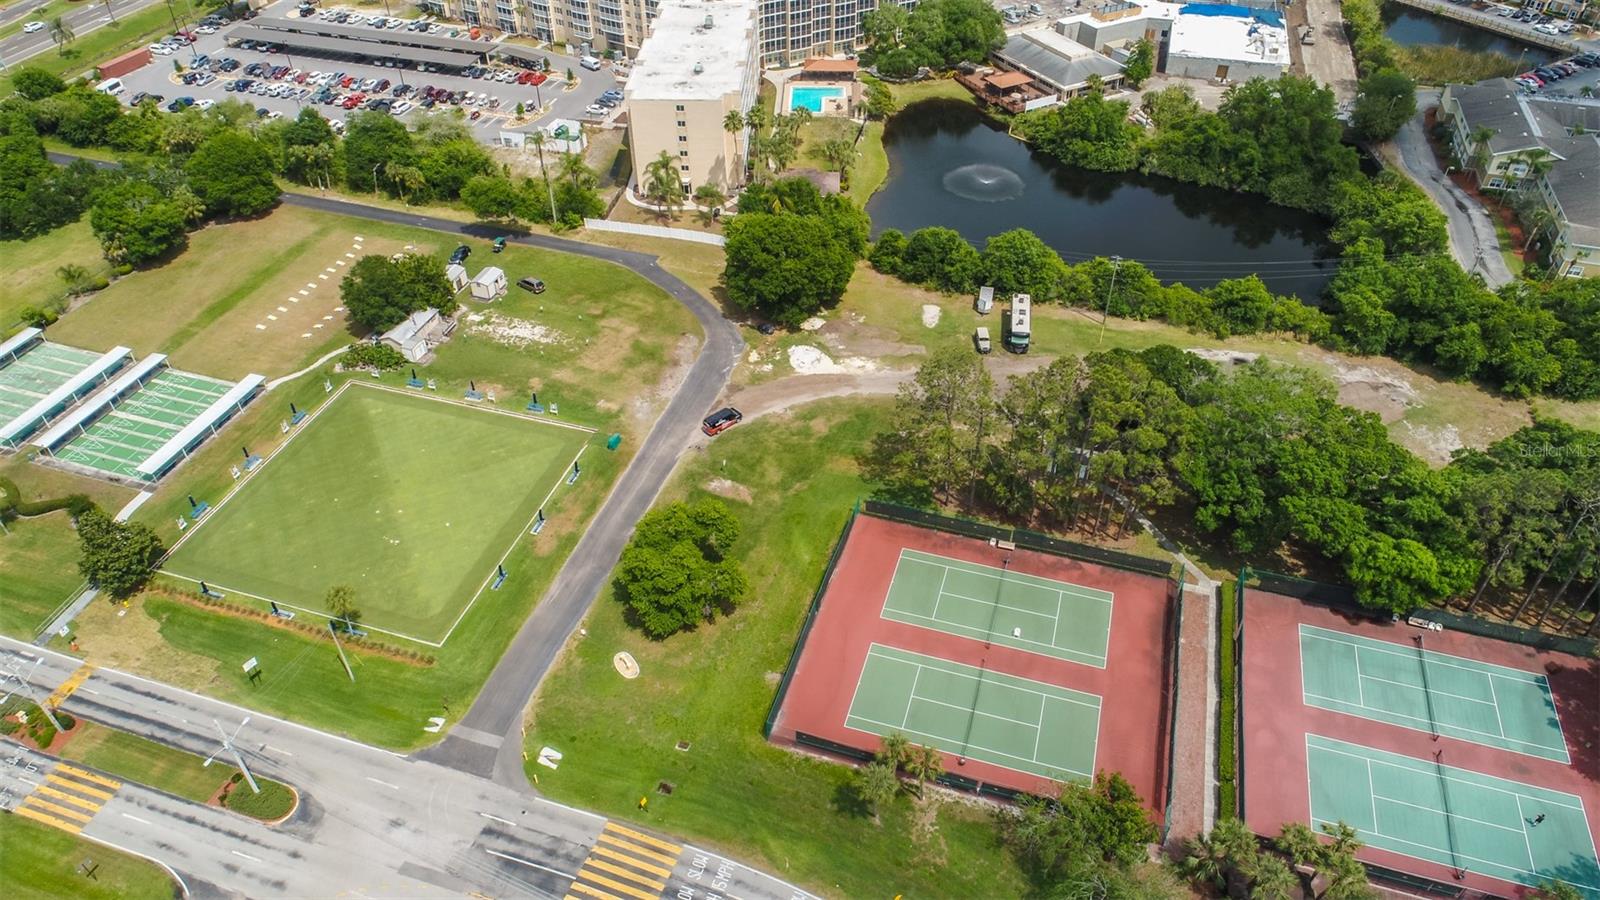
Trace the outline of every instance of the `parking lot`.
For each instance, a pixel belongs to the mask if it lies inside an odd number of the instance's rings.
[[[493,142],[501,130],[529,131],[551,117],[598,123],[616,114],[616,108],[607,109],[604,117],[584,112],[608,90],[622,87],[608,68],[597,72],[582,68],[576,59],[548,49],[529,52],[538,59],[549,59],[550,71],[542,84],[535,84],[532,70],[499,62],[464,70],[432,64],[413,65],[395,56],[376,56],[372,42],[346,41],[351,53],[308,52],[280,46],[253,46],[233,40],[229,34],[242,26],[260,26],[273,18],[298,18],[295,3],[290,0],[268,8],[251,21],[196,27],[192,45],[180,43],[176,52],[157,54],[151,64],[121,77],[126,89],[120,96],[125,103],[142,93],[161,97],[163,109],[182,96],[207,106],[225,100],[241,100],[273,116],[293,117],[306,105],[315,106],[325,117],[341,123],[349,113],[378,107],[407,121],[457,108],[469,117],[467,123],[482,142]],[[208,60],[195,84],[184,84],[173,62],[192,68],[197,56]],[[520,102],[530,114],[542,100],[545,115],[512,128],[510,122]],[[577,87],[567,90],[564,75],[569,69],[579,76]],[[251,83],[243,90],[229,90],[243,80]],[[405,31],[401,26],[376,31]],[[374,14],[368,9],[357,14],[366,17]]]

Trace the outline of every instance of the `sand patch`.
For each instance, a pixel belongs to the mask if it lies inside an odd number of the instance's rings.
[[[705,489],[709,492],[722,497],[748,503],[752,502],[752,491],[746,486],[725,478],[717,477],[706,482]]]
[[[1435,461],[1446,462],[1450,460],[1454,452],[1466,446],[1459,429],[1454,425],[1447,425],[1436,427],[1414,425],[1409,422],[1402,422],[1414,447],[1423,451]]]
[[[1253,352],[1222,349],[1187,348],[1185,352],[1207,360],[1219,365],[1242,365],[1251,363],[1258,359],[1261,354]]]
[[[567,339],[557,330],[530,320],[516,318],[496,312],[492,312],[476,321],[469,317],[470,326],[467,330],[469,334],[481,335],[503,345],[518,349],[525,348],[534,344],[549,345],[562,343]]]
[[[823,328],[826,323],[821,317],[811,317],[802,322],[800,327],[803,331],[814,332]]]
[[[924,327],[931,329],[936,327],[940,320],[942,313],[942,307],[932,304],[925,304],[921,306],[921,320]]]
[[[859,357],[846,357],[836,362],[819,348],[806,345],[801,345],[788,348],[788,356],[791,367],[798,373],[811,375],[822,374],[863,374],[877,371],[879,367],[875,361]]]

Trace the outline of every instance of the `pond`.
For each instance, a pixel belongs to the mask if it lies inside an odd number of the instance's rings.
[[[931,99],[908,106],[888,121],[883,141],[891,164],[888,181],[868,202],[874,235],[889,227],[907,232],[935,224],[952,228],[980,247],[988,237],[1016,227],[1031,230],[1073,264],[1095,256],[1117,255],[1146,264],[1158,277],[1202,289],[1224,279],[1258,273],[1273,291],[1315,302],[1335,270],[1336,249],[1327,240],[1328,223],[1316,215],[1270,204],[1261,198],[1132,173],[1098,173],[1066,166],[1017,142],[969,102]]]
[[[1515,59],[1525,52],[1528,63],[1544,62],[1554,58],[1550,51],[1454,20],[1443,18],[1395,4],[1384,4],[1381,10],[1386,36],[1403,46],[1436,45],[1455,46],[1465,50],[1495,52]]]

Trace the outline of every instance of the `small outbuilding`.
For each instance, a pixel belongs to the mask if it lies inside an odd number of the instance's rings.
[[[453,291],[457,293],[467,288],[470,279],[464,267],[459,264],[453,263],[446,266],[445,273]]]
[[[974,305],[975,310],[978,314],[985,315],[991,312],[994,306],[994,288],[988,285],[981,287]]]
[[[447,339],[454,328],[454,321],[440,316],[438,309],[430,307],[412,314],[380,337],[380,342],[397,350],[409,361],[415,363],[425,363],[431,359],[433,349]]]
[[[496,300],[505,294],[507,290],[507,281],[506,276],[502,269],[494,266],[489,266],[480,271],[471,281],[469,286],[472,298],[480,301],[489,302]]]

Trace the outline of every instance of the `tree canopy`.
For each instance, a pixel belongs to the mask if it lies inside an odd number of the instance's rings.
[[[81,548],[79,571],[93,584],[112,598],[125,598],[137,591],[148,579],[164,551],[161,541],[147,526],[137,523],[117,522],[98,508],[91,508],[77,516],[76,522]]]
[[[352,321],[375,332],[387,331],[413,313],[433,306],[448,315],[454,308],[453,292],[445,275],[443,262],[436,257],[419,254],[407,254],[395,260],[379,255],[367,255],[352,265],[340,284],[341,298]]]
[[[623,551],[614,582],[616,593],[640,628],[650,637],[660,639],[714,617],[718,613],[730,614],[748,591],[748,581],[740,565],[727,554],[740,536],[740,522],[720,500],[708,499],[691,504],[679,502],[658,507],[641,518],[627,547]]]
[[[221,131],[202,142],[189,159],[185,169],[191,187],[205,204],[207,214],[236,217],[257,215],[277,205],[279,191],[273,176],[272,161],[264,146],[252,137],[232,131]]]

